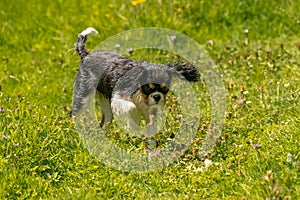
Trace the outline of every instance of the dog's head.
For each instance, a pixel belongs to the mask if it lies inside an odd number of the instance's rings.
[[[168,70],[165,66],[149,63],[143,62],[137,71],[137,76],[135,76],[135,84],[137,84],[137,88],[133,93],[133,97],[139,97],[134,99],[138,99],[141,101],[140,103],[144,104],[151,107],[154,106],[162,106],[164,105],[166,100],[166,96],[169,90],[171,82],[172,76],[169,69]]]
[[[140,86],[138,91],[136,92],[141,94],[142,99],[146,104],[147,105],[151,106],[160,105],[158,106],[164,105],[166,96],[169,90],[168,86],[164,83],[159,84],[157,83],[148,83],[150,84],[145,84]]]
[[[166,96],[169,90],[171,83],[172,78],[175,77],[188,81],[197,81],[199,76],[198,72],[195,67],[191,65],[187,66],[186,64],[180,65],[181,64],[171,65],[159,65],[151,63],[145,62],[139,62],[138,66],[128,71],[118,80],[117,87],[115,88],[115,92],[117,91],[119,95],[124,96],[132,100],[136,104],[151,106],[163,106],[166,100]]]

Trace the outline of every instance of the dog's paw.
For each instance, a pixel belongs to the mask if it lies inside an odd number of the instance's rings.
[[[116,100],[112,100],[111,105],[113,113],[118,116],[122,115],[127,114],[131,111],[135,110],[136,108],[135,104],[134,104],[131,102],[121,99],[114,99]]]
[[[135,110],[136,108],[135,104],[134,104],[131,102],[126,102],[122,104],[121,108],[121,112],[125,113],[129,113],[131,111]]]

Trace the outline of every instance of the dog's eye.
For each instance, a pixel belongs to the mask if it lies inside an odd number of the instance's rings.
[[[169,89],[168,87],[164,86],[162,87],[160,87],[159,90],[161,93],[166,94],[168,93]]]
[[[155,88],[152,89],[148,84],[146,85],[144,85],[140,88],[142,88],[143,93],[147,95],[152,93],[153,91],[154,93]]]

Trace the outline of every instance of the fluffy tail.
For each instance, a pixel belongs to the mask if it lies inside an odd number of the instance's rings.
[[[98,33],[94,28],[90,27],[86,29],[79,34],[75,44],[76,50],[78,53],[82,61],[84,57],[88,55],[88,53],[86,49],[85,48],[85,41],[87,40],[87,36],[90,35],[98,34]]]

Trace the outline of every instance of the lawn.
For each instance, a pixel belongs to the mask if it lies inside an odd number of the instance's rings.
[[[0,199],[300,199],[300,60],[300,2],[290,0],[281,2],[269,0],[261,1],[238,0],[226,1],[195,1],[179,0],[166,2],[161,0],[113,1],[45,0],[12,1],[2,0],[0,4],[0,178]],[[209,54],[213,60],[226,93],[224,104],[226,108],[224,115],[222,132],[211,151],[206,156],[199,156],[199,151],[211,125],[212,113],[211,96],[204,80],[192,85],[195,90],[201,114],[197,131],[192,143],[183,154],[168,166],[151,171],[141,172],[128,172],[110,167],[91,155],[84,144],[72,118],[68,116],[72,104],[73,81],[79,65],[79,58],[73,46],[79,32],[90,26],[95,27],[100,33],[96,36],[90,37],[86,44],[90,50],[106,39],[124,31],[144,27],[158,27],[170,29],[183,33],[198,42]],[[114,123],[106,136],[110,141],[129,152],[144,154],[143,141],[119,130]],[[139,49],[131,54],[133,58],[155,62],[168,62],[178,58],[174,54],[158,50]],[[168,120],[175,123],[167,123],[160,137],[162,143],[166,143],[177,130],[176,117],[172,112],[180,112],[176,107],[181,103],[169,96],[168,103],[169,108]]]

